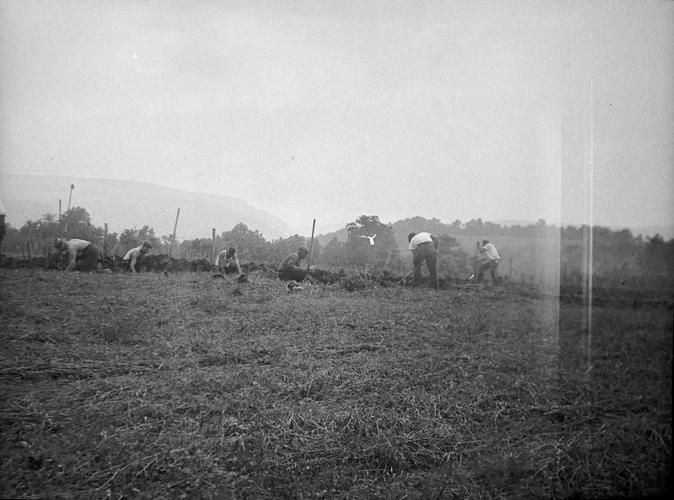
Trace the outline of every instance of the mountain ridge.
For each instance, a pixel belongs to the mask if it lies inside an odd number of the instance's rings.
[[[28,220],[36,220],[46,213],[59,214],[59,191],[62,202],[62,212],[66,212],[71,184],[73,184],[71,207],[80,206],[88,210],[94,225],[101,226],[108,222],[110,232],[120,232],[125,229],[140,228],[147,225],[153,228],[158,236],[172,234],[177,211],[180,207],[177,234],[178,239],[190,239],[210,237],[215,226],[217,234],[229,230],[239,223],[243,223],[253,230],[258,230],[267,240],[290,236],[293,232],[289,225],[277,217],[256,208],[241,199],[225,196],[189,192],[138,181],[98,179],[59,176],[7,174],[1,177],[0,190],[7,212],[6,221],[18,228]]]
[[[228,196],[189,192],[138,181],[81,178],[52,175],[37,175],[3,174],[0,178],[0,193],[7,210],[7,222],[16,227],[20,227],[28,220],[37,220],[47,213],[58,214],[59,190],[62,195],[62,212],[66,211],[71,183],[75,185],[71,206],[81,206],[87,209],[95,225],[102,226],[108,222],[110,232],[120,232],[125,229],[140,228],[146,225],[153,228],[157,236],[172,234],[177,210],[181,209],[178,224],[177,236],[179,240],[211,237],[213,226],[218,234],[230,229],[239,223],[243,223],[253,230],[257,230],[267,239],[284,238],[295,234],[310,237],[310,229],[291,227],[279,218],[255,207],[240,199]],[[666,240],[674,238],[674,225],[654,225],[627,228],[634,234],[649,237],[659,234]],[[315,236],[326,242],[338,233],[345,238],[347,220],[343,225],[327,224]],[[536,224],[536,221],[512,220],[490,221],[503,226]],[[611,230],[619,230],[624,228],[608,225]],[[580,224],[562,224],[566,226],[580,226]],[[403,220],[393,223],[399,225]]]

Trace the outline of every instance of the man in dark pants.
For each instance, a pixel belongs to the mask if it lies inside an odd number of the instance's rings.
[[[75,270],[77,264],[79,263],[79,270],[86,272],[97,271],[99,252],[95,246],[89,241],[78,239],[74,239],[66,240],[61,238],[57,238],[54,247],[61,252],[67,252],[69,257],[69,264],[66,270],[71,271]]]
[[[408,249],[412,251],[413,256],[414,276],[412,286],[417,286],[420,280],[421,271],[420,273],[421,264],[426,261],[430,276],[430,283],[433,288],[437,290],[439,288],[437,274],[437,251],[439,240],[438,236],[427,232],[415,233],[411,232],[408,236],[409,245]]]
[[[215,265],[222,274],[232,274],[236,272],[240,275],[243,274],[239,262],[237,253],[235,247],[231,247],[221,251],[217,256],[215,260]]]
[[[498,284],[500,280],[497,271],[499,264],[501,258],[495,246],[486,239],[482,241],[482,245],[478,242],[479,255],[476,265],[476,282],[483,282],[484,272],[490,271],[492,282]]]
[[[290,254],[283,260],[277,271],[278,278],[285,281],[294,280],[300,282],[304,280],[310,271],[300,265],[301,260],[305,258],[310,252],[309,248],[303,245],[299,247],[298,251]]]
[[[140,246],[132,249],[127,252],[123,259],[125,266],[125,271],[130,270],[133,274],[137,273],[136,265],[137,261],[141,261],[149,252],[152,246],[149,242],[145,242]]]

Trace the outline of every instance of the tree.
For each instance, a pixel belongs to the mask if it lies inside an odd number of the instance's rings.
[[[347,224],[348,238],[345,246],[347,257],[347,264],[356,267],[370,267],[376,270],[388,267],[390,263],[399,259],[400,255],[393,228],[379,221],[379,217],[375,215],[371,216],[362,215],[356,221]],[[373,240],[368,239],[374,236]]]
[[[335,235],[324,247],[322,257],[322,265],[336,267],[346,267],[346,262],[345,243],[341,242]]]
[[[202,259],[206,259],[210,260],[212,254],[213,244],[212,239],[204,238],[198,238],[190,240],[184,240],[179,246],[181,256],[186,257],[184,258],[195,260]]]
[[[108,233],[107,238],[104,242],[103,248],[107,253],[103,256],[107,257],[112,253],[114,253],[114,249],[118,246],[119,242],[119,237],[118,233],[114,232],[112,233]]]
[[[485,222],[484,225],[484,229],[486,234],[495,235],[495,234],[499,234],[501,233],[503,228],[500,224],[496,224],[491,222]]]
[[[660,234],[657,234],[651,238],[648,238],[644,250],[639,259],[642,268],[650,275],[665,275],[671,278],[674,274],[674,238],[666,242]]]
[[[470,234],[484,234],[484,225],[482,219],[478,218],[479,219],[473,219],[466,223],[465,222],[464,229],[465,233]]]
[[[259,231],[249,229],[245,223],[238,223],[232,230],[223,232],[221,235],[226,247],[234,246],[240,257],[252,262],[264,262],[271,253],[271,245],[267,242]]]
[[[454,237],[447,234],[439,235],[437,270],[439,275],[447,275],[456,277],[464,275],[471,270],[470,263],[470,257],[461,247],[458,241]]]
[[[62,225],[61,236],[67,239],[71,239],[75,238],[95,242],[102,237],[104,233],[103,229],[92,224],[90,215],[85,208],[77,206],[72,208],[64,213],[61,221]]]
[[[23,240],[20,234],[20,229],[14,227],[10,224],[6,222],[6,233],[2,241],[2,250],[6,253],[16,253],[20,252],[23,244]]]
[[[35,221],[30,220],[26,221],[19,231],[20,235],[27,240],[46,240],[44,241],[54,240],[58,235],[58,223],[55,215],[49,213],[42,215],[42,218]]]
[[[284,239],[280,238],[272,242],[270,254],[267,259],[272,262],[280,262],[289,254],[298,250],[301,245],[309,245],[306,238],[297,234]],[[313,254],[311,259],[315,261]]]
[[[123,253],[125,253],[132,249],[141,245],[146,241],[150,243],[155,251],[161,251],[162,245],[162,241],[155,236],[154,229],[149,227],[147,224],[140,229],[132,228],[134,229],[124,229],[119,237],[119,244]]]
[[[41,251],[44,256],[51,254],[53,244],[56,238],[60,236],[66,239],[71,239],[75,238],[89,241],[102,248],[102,238],[105,232],[102,228],[94,226],[86,209],[76,206],[65,213],[65,217],[69,222],[66,230],[64,225],[60,227],[58,218],[55,214],[47,213],[37,220],[27,220],[14,236],[19,237],[13,240],[12,245],[22,250],[26,244],[30,245],[31,252],[34,256],[36,251]]]
[[[51,246],[58,235],[58,223],[55,215],[47,213],[42,216],[42,218],[35,221],[29,220],[25,222],[23,226],[19,229],[18,234],[20,240],[19,247],[29,243],[32,253],[37,250],[41,251],[43,255],[48,255],[51,250]]]

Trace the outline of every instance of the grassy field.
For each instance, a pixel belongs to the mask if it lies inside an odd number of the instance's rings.
[[[2,432],[0,498],[101,498],[344,499],[397,498],[419,499],[596,498],[664,493],[671,465],[672,311],[666,307],[604,307],[593,310],[592,369],[588,371],[583,308],[511,282],[501,287],[457,284],[446,290],[374,287],[350,293],[340,285],[308,285],[295,293],[267,275],[251,273],[249,283],[239,285],[204,273],[126,275],[0,270],[0,367]]]

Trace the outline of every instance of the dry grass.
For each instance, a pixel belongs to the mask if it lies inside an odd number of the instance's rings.
[[[351,293],[339,285],[308,285],[291,294],[284,284],[254,272],[246,284],[214,279],[208,274],[92,275],[21,270],[0,272],[2,344],[0,363],[2,442],[1,498],[420,498],[547,498],[633,496],[664,492],[671,461],[671,386],[672,318],[669,310],[597,309],[591,372],[586,371],[580,306],[557,303],[518,286],[458,286],[436,293],[427,289],[370,287]]]

